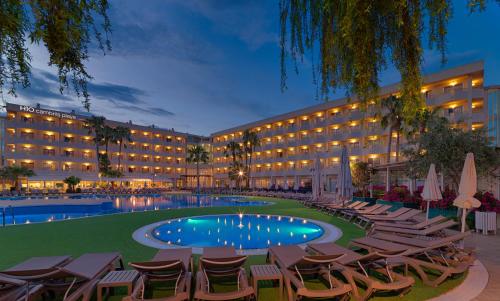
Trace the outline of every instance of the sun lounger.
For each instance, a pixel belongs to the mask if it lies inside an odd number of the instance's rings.
[[[325,205],[321,207],[321,209],[326,210],[332,210],[338,208],[352,208],[357,205],[361,203],[361,201],[351,201],[349,202],[344,202],[344,204],[341,202],[326,204]]]
[[[385,232],[396,233],[406,235],[414,235],[425,236],[437,233],[445,229],[448,229],[458,224],[454,220],[449,220],[441,223],[434,224],[426,228],[422,229],[410,229],[397,227],[377,226],[373,228],[372,232]]]
[[[417,215],[421,213],[422,213],[422,211],[415,209],[404,208],[406,210],[401,210],[400,212],[396,213],[395,212],[399,211],[399,209],[391,213],[389,213],[385,215],[365,215],[362,217],[368,218],[371,222],[380,221],[408,221],[410,220]]]
[[[192,252],[192,248],[181,248],[177,249],[173,249],[159,250],[151,261],[141,262],[133,262],[128,264],[140,273],[139,278],[134,285],[134,289],[131,295],[125,298],[124,301],[141,301],[145,300],[166,301],[181,301],[190,299],[191,281],[191,272],[193,267]],[[162,298],[145,298],[147,285],[154,281],[169,284],[173,284],[174,291],[174,295]]]
[[[459,251],[449,252],[440,248],[449,247],[449,243],[436,243],[427,247],[418,247],[401,244],[379,239],[371,237],[365,237],[350,241],[352,245],[368,250],[383,250],[406,249],[404,254],[407,259],[407,265],[415,271],[422,280],[424,284],[431,286],[438,286],[449,277],[466,272],[475,259],[467,253],[459,254]]]
[[[332,256],[312,256],[296,245],[288,246],[272,246],[268,251],[268,259],[270,262],[278,265],[283,275],[288,296],[288,300],[298,300],[303,297],[310,298],[332,298],[339,297],[343,298],[349,295],[353,289],[351,285],[345,283],[333,275],[335,261],[345,255],[339,254]],[[320,279],[319,276],[326,282],[326,288],[322,289],[313,289],[306,287],[304,280],[304,276],[312,275],[316,277],[315,279]]]
[[[347,216],[351,217],[352,216],[357,214],[361,212],[370,213],[375,210],[384,205],[380,204],[373,204],[375,205],[367,206],[366,206],[360,209],[352,209],[343,210],[339,215],[340,217]]]
[[[360,209],[361,210],[345,211],[343,212],[344,218],[350,221],[356,218],[356,221],[358,221],[358,216],[362,216],[368,214],[376,215],[380,215],[383,214],[389,210],[392,206],[388,205],[377,204],[375,208],[368,210],[364,210],[364,208]]]
[[[21,299],[26,300],[30,300],[43,293],[43,286],[39,284],[39,279],[45,275],[57,272],[58,268],[69,262],[72,258],[69,256],[48,256],[46,257],[33,257],[12,267],[0,272],[0,301],[8,301]]]
[[[196,278],[196,287],[194,295],[194,300],[230,300],[242,298],[254,297],[254,288],[250,286],[243,266],[246,262],[247,256],[243,256],[237,255],[236,250],[232,247],[218,247],[216,248],[205,248],[203,254],[200,258],[198,270]],[[214,290],[213,283],[233,284],[236,280],[236,289],[231,291],[217,292]]]
[[[353,296],[358,300],[367,300],[374,294],[379,291],[388,292],[397,292],[401,296],[410,290],[415,281],[412,277],[402,275],[393,271],[393,268],[399,266],[406,266],[405,259],[401,256],[407,249],[398,249],[380,252],[374,252],[364,255],[332,243],[320,243],[316,244],[309,244],[307,249],[317,254],[328,255],[344,254],[345,255],[336,262],[345,277],[352,280],[349,282],[354,282]],[[365,290],[359,290],[358,282]]]
[[[382,226],[387,227],[396,227],[410,229],[423,229],[434,224],[440,223],[446,221],[448,218],[440,215],[433,218],[419,222],[410,222],[412,223],[404,222],[376,222],[374,223],[374,227]]]
[[[26,281],[0,275],[0,301],[29,301],[33,300],[39,296],[42,292],[42,285],[33,284],[32,286],[28,281]]]
[[[109,272],[116,269],[115,264],[119,264],[118,268],[123,269],[123,265],[120,253],[87,253],[52,271],[36,277],[37,281],[41,281],[45,290],[56,292],[64,292],[63,301],[74,301],[79,300],[86,301],[90,300],[93,292],[99,280]]]
[[[334,215],[341,212],[345,210],[353,210],[360,209],[369,205],[369,203],[367,202],[359,202],[358,204],[351,206],[345,207],[339,206],[335,207],[331,207],[325,208],[325,211],[333,215]]]

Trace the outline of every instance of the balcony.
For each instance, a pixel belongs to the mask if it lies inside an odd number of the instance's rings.
[[[446,92],[442,91],[433,91],[427,96],[426,101],[427,105],[432,106],[438,106],[442,104],[450,101],[463,100],[467,100],[469,97],[473,99],[485,98],[485,94],[484,89],[478,88],[464,89],[460,87],[456,88]]]

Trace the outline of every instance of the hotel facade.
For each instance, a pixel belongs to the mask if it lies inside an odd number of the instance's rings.
[[[196,186],[196,167],[186,162],[187,149],[190,145],[203,144],[211,153],[211,163],[201,167],[201,186],[206,187],[234,187],[235,183],[229,179],[228,174],[231,158],[225,158],[224,149],[231,140],[241,144],[244,130],[251,130],[257,132],[261,142],[254,155],[251,168],[250,187],[255,188],[297,188],[310,186],[314,161],[320,159],[323,187],[328,191],[334,191],[342,146],[347,146],[350,161],[365,161],[382,170],[387,166],[394,165],[396,156],[394,138],[388,165],[387,154],[388,130],[382,129],[377,114],[379,110],[375,104],[370,102],[364,111],[356,99],[342,98],[213,133],[210,138],[151,126],[146,126],[107,120],[107,124],[113,127],[120,125],[130,128],[133,140],[119,153],[118,145],[111,143],[109,147],[109,156],[113,168],[118,168],[118,157],[124,177],[120,179],[102,179],[97,169],[96,149],[86,121],[89,116],[57,111],[39,106],[27,106],[8,103],[4,115],[0,120],[1,160],[3,165],[21,165],[33,169],[37,175],[22,183],[32,188],[63,188],[63,180],[69,176],[76,176],[82,179],[81,187],[94,187],[100,182],[119,181],[130,187],[149,187],[154,186],[183,188]],[[440,114],[449,119],[452,125],[469,131],[484,127],[493,145],[500,148],[500,86],[484,87],[484,66],[481,61],[425,76],[422,93],[427,105],[432,108],[441,107]],[[395,84],[381,88],[380,98],[398,94],[399,85]],[[498,180],[493,190],[499,190]],[[406,142],[402,138],[400,150]]]
[[[251,168],[250,186],[257,188],[279,187],[283,188],[292,187],[297,188],[311,186],[312,168],[317,157],[321,162],[321,174],[324,190],[334,191],[342,146],[346,145],[350,160],[368,162],[384,171],[384,166],[394,165],[396,157],[395,148],[396,139],[392,139],[392,151],[387,165],[389,130],[381,128],[377,112],[379,111],[374,102],[369,103],[366,109],[362,111],[358,100],[344,98],[326,102],[295,111],[224,130],[212,134],[214,185],[219,187],[235,185],[228,179],[228,169],[232,158],[224,157],[224,148],[231,140],[241,144],[243,132],[249,130],[257,132],[261,142],[255,153]],[[484,87],[484,67],[481,61],[425,76],[423,80],[422,94],[428,107],[441,108],[440,113],[451,122],[452,126],[470,130],[486,127],[493,144],[499,147],[499,109],[500,87]],[[399,94],[399,85],[395,84],[381,88],[380,98]],[[387,182],[387,175],[378,175],[383,184]],[[406,142],[401,138],[401,150]]]
[[[131,129],[132,142],[126,142],[120,154],[118,145],[110,142],[108,154],[113,168],[118,169],[119,159],[123,178],[117,179],[103,178],[98,171],[96,149],[91,132],[86,121],[90,116],[52,110],[36,106],[19,105],[8,103],[6,107],[6,114],[1,121],[2,164],[6,166],[19,165],[33,169],[36,175],[23,182],[23,186],[29,185],[30,188],[63,188],[63,180],[69,176],[78,176],[82,181],[80,187],[95,187],[99,182],[120,181],[130,187],[136,188],[156,186],[165,187],[184,187],[193,185],[194,170],[191,165],[186,163],[186,149],[191,144],[206,144],[209,149],[208,138],[156,127],[136,125],[131,122],[125,123],[107,120],[106,124],[112,127],[120,125]],[[204,185],[210,185],[211,176],[204,179]],[[102,145],[99,152],[104,153]]]

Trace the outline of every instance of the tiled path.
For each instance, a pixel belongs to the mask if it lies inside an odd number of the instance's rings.
[[[473,301],[496,301],[500,300],[500,233],[495,235],[484,236],[480,234],[473,234],[466,242],[465,247],[476,247],[478,259],[481,261],[488,271],[489,275],[489,280],[486,289]]]

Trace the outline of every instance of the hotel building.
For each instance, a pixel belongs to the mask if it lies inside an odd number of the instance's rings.
[[[201,144],[211,151],[212,164],[201,165],[201,187],[230,187],[236,184],[227,177],[231,159],[224,156],[225,146],[232,141],[241,143],[243,132],[248,129],[257,132],[261,142],[254,155],[251,170],[250,186],[256,188],[283,187],[307,187],[311,185],[311,169],[317,157],[321,161],[323,186],[329,191],[334,191],[342,145],[347,146],[350,161],[366,161],[382,171],[397,166],[394,139],[388,165],[387,154],[388,130],[382,129],[377,114],[379,110],[375,103],[369,103],[365,110],[361,110],[359,102],[353,99],[342,98],[213,133],[210,138],[151,126],[146,126],[107,120],[107,124],[113,127],[120,125],[131,128],[132,140],[120,153],[117,144],[109,144],[109,156],[113,168],[118,168],[119,160],[124,177],[120,179],[103,179],[97,170],[96,148],[86,123],[89,116],[57,111],[37,106],[33,107],[8,103],[4,115],[0,120],[0,151],[3,165],[22,165],[33,169],[37,175],[22,183],[33,188],[62,188],[64,178],[73,175],[82,179],[81,187],[94,187],[98,182],[120,181],[131,187],[155,186],[184,188],[196,186],[196,167],[186,162],[186,152],[189,145]],[[449,119],[453,126],[469,130],[486,127],[486,132],[495,146],[500,148],[500,86],[484,86],[484,67],[481,61],[425,76],[422,93],[427,105],[432,108],[441,107],[440,114]],[[381,88],[380,98],[398,94],[399,85],[395,84]],[[381,183],[388,182],[381,172],[377,174]],[[500,190],[498,182],[493,190]],[[402,137],[401,148],[406,143]]]
[[[220,187],[235,185],[228,178],[228,168],[232,159],[224,157],[224,148],[231,141],[242,143],[242,135],[245,130],[256,131],[262,143],[254,155],[252,164],[250,186],[256,188],[283,187],[306,187],[311,185],[311,169],[317,156],[321,160],[323,183],[327,191],[334,191],[342,145],[347,146],[350,161],[364,161],[372,163],[376,167],[395,165],[395,139],[392,139],[393,145],[389,160],[392,164],[387,164],[387,147],[389,131],[381,128],[377,113],[378,109],[373,101],[362,111],[359,102],[355,99],[342,98],[224,130],[212,134],[214,185]],[[469,130],[474,130],[486,126],[493,143],[499,146],[499,111],[500,87],[483,87],[484,67],[481,61],[429,75],[424,77],[422,93],[427,105],[432,108],[439,107],[442,115],[449,119],[453,126]],[[380,98],[398,94],[399,84],[381,87]],[[406,142],[401,139],[401,147]]]
[[[22,165],[34,170],[36,176],[30,178],[28,184],[32,188],[62,188],[64,179],[69,176],[78,176],[82,181],[80,187],[93,187],[97,182],[116,181],[125,182],[127,186],[138,188],[147,186],[176,187],[192,186],[193,180],[193,169],[186,161],[186,152],[188,145],[204,143],[209,147],[208,138],[177,132],[172,129],[163,129],[152,126],[145,126],[106,120],[107,124],[112,127],[120,125],[130,128],[133,142],[127,142],[120,155],[118,145],[109,143],[109,157],[113,168],[118,169],[119,160],[124,177],[119,179],[102,178],[97,168],[96,147],[86,122],[87,116],[56,111],[37,106],[33,107],[8,103],[6,107],[6,115],[1,121],[2,165]],[[204,169],[205,185],[211,185],[211,176],[207,177]],[[100,146],[100,152],[104,154],[104,146]],[[23,181],[23,186],[28,185]]]

